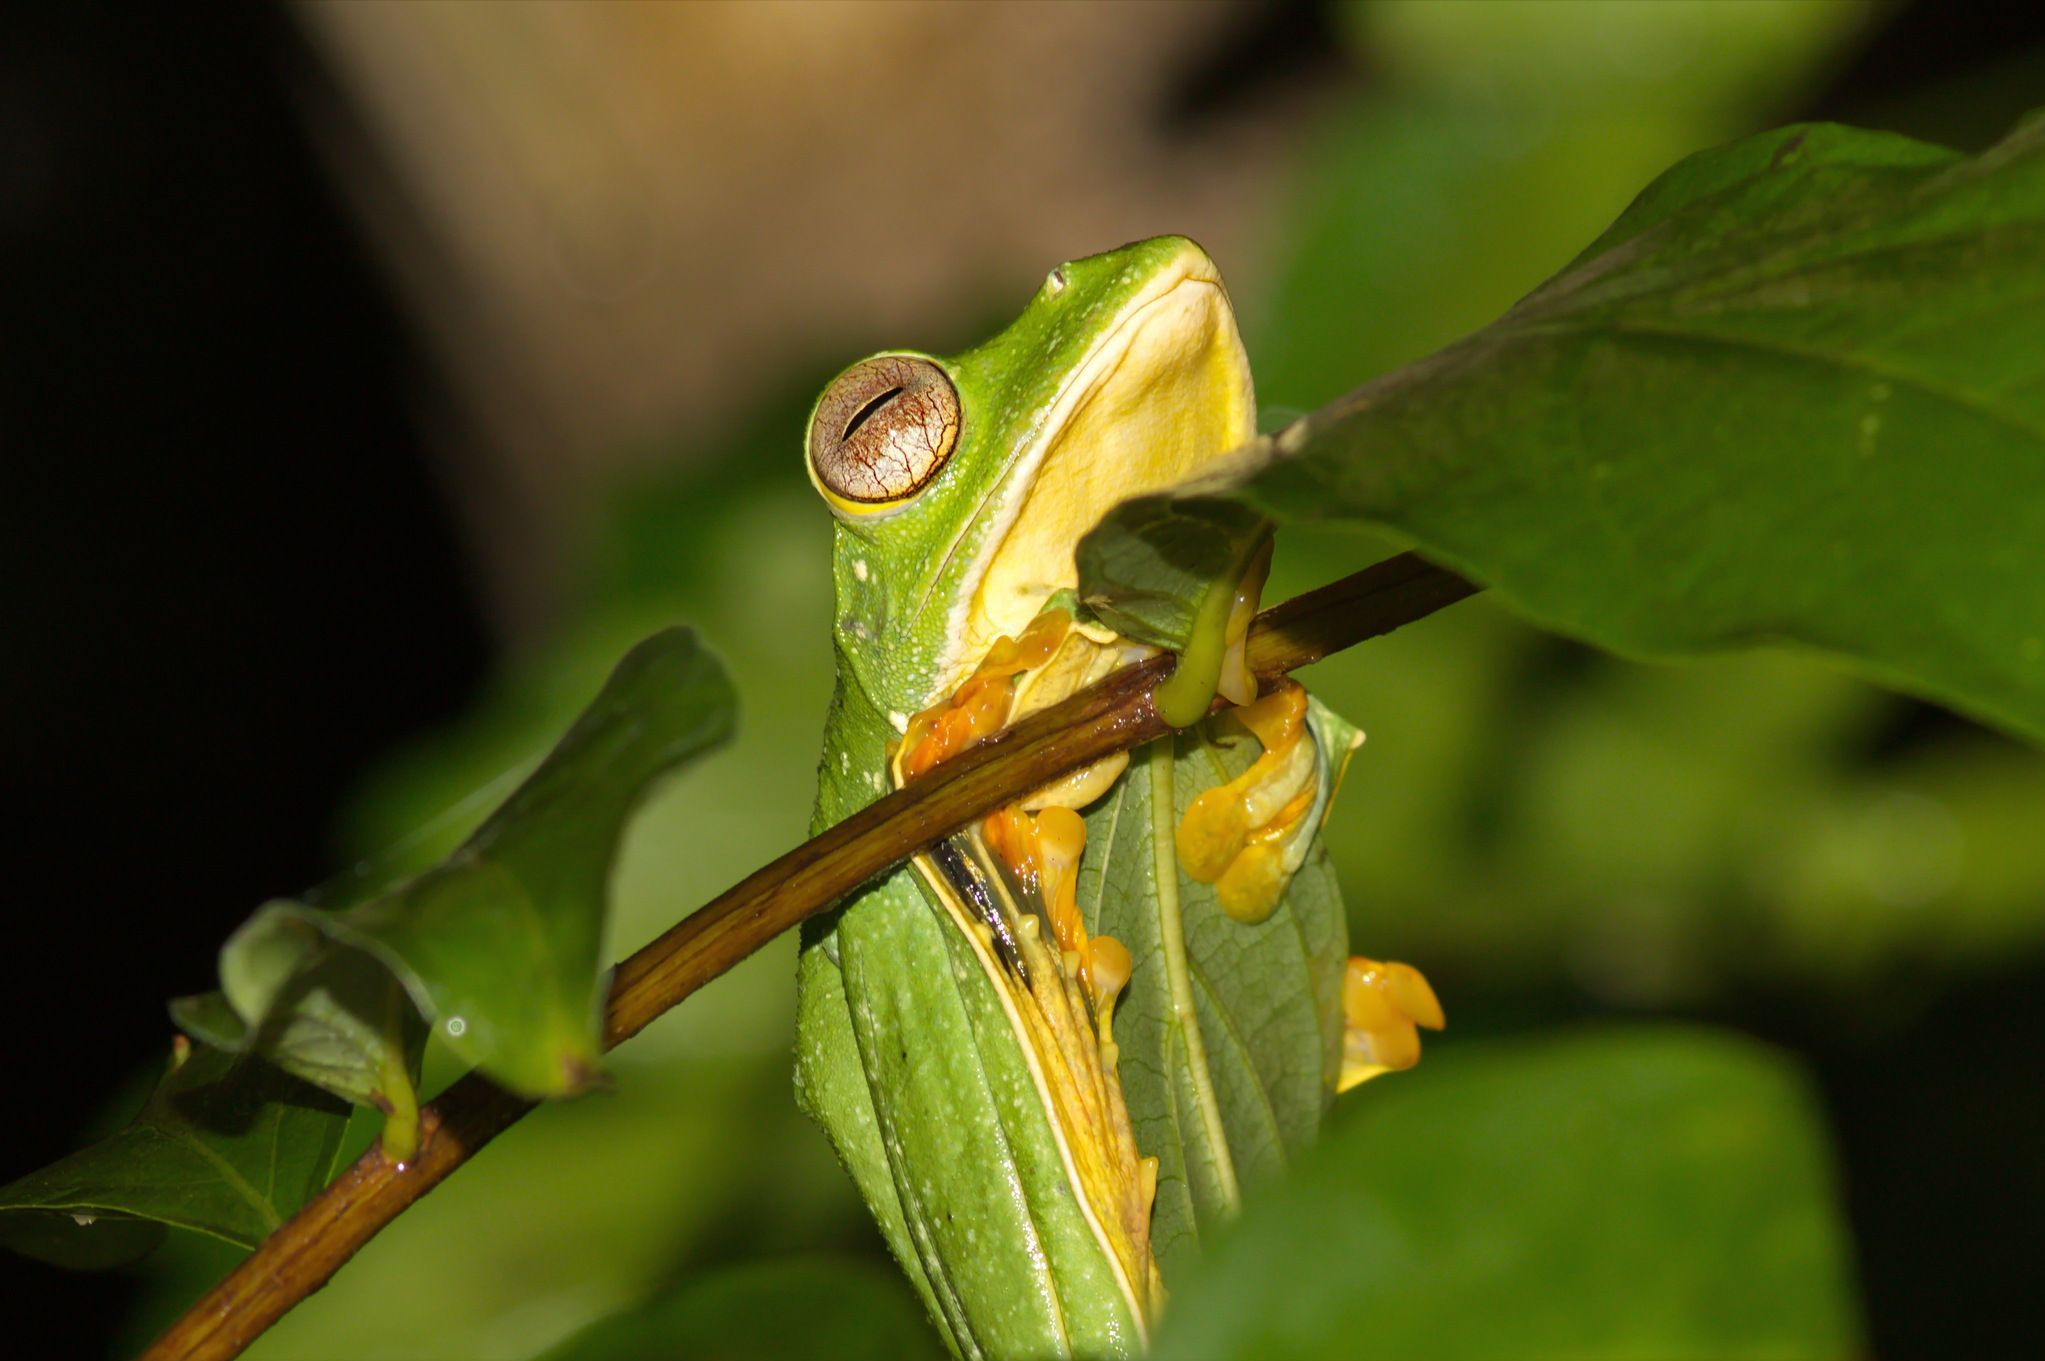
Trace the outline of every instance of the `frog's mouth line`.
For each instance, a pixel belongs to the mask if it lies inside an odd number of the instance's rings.
[[[1069,377],[1046,410],[1034,438],[959,530],[929,581],[941,582],[982,516],[995,517],[978,550],[982,558],[971,593],[954,606],[943,634],[949,641],[936,666],[932,694],[949,693],[1000,635],[1018,633],[1056,591],[1078,585],[1073,553],[1078,540],[1115,503],[1183,480],[1254,436],[1255,410],[1249,367],[1218,270],[1194,247],[1140,295]]]

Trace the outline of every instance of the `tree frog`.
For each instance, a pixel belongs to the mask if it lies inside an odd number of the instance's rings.
[[[1257,554],[1212,620],[1213,686],[1240,708],[1181,737],[1077,771],[931,847],[805,930],[800,970],[797,1095],[826,1131],[948,1344],[963,1357],[1138,1355],[1165,1296],[1160,1263],[1236,1193],[1239,1159],[1278,1157],[1306,1136],[1335,1089],[1417,1058],[1414,1024],[1439,1025],[1440,1007],[1415,970],[1345,957],[1346,928],[1316,838],[1344,765],[1361,736],[1286,681],[1260,697],[1242,653],[1268,553]],[[1180,482],[1255,435],[1254,387],[1228,296],[1212,260],[1189,239],[1165,236],[1058,266],[1007,330],[955,358],[895,350],[854,363],[818,399],[807,438],[808,475],[835,517],[836,690],[828,716],[815,821],[820,830],[1004,727],[1149,652],[1094,620],[1076,594],[1075,543],[1117,500]],[[1201,911],[1208,951],[1286,951],[1288,987],[1250,1042],[1215,1034],[1199,999],[1201,950],[1186,946],[1187,924]],[[1262,1141],[1230,1135],[1228,1073],[1256,1071],[1265,1030],[1305,1057],[1269,1080],[1296,1088],[1278,1107],[1306,1114]],[[1126,1093],[1117,1012],[1140,1016],[1171,1048],[1132,1064]],[[1160,1130],[1191,1129],[1168,1150]]]

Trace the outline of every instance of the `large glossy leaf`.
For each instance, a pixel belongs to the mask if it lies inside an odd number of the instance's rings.
[[[1783,129],[1689,158],[1654,182],[1597,243],[1493,325],[1248,447],[1223,475],[1183,490],[1178,515],[1149,498],[1119,508],[1081,547],[1085,594],[1106,610],[1127,599],[1148,636],[1174,644],[1175,615],[1142,604],[1219,573],[1233,550],[1226,535],[1199,538],[1204,495],[1280,520],[1388,530],[1483,584],[1536,621],[1627,654],[1668,657],[1769,640],[1818,648],[1876,679],[1940,699],[2037,740],[2045,731],[2045,332],[2045,120],[2033,116],[1995,148],[1971,159],[1895,136],[1822,125]]]
[[[74,1267],[107,1266],[143,1254],[159,1241],[165,1226],[180,1227],[250,1248],[304,1204],[330,1177],[347,1119],[346,1105],[256,1058],[235,1056],[179,1038],[169,1070],[134,1121],[106,1139],[0,1188],[0,1241],[21,1252]]]
[[[1845,1236],[1831,1197],[1829,1160],[1812,1101],[1797,1073],[1776,1053],[1712,1032],[1660,1027],[1607,1029],[1564,1038],[1448,1048],[1415,1073],[1372,1084],[1340,1105],[1330,1134],[1273,1193],[1255,1202],[1174,1298],[1156,1354],[1161,1358],[1478,1357],[1835,1358],[1854,1354],[1857,1341]]]
[[[790,1258],[732,1268],[696,1279],[655,1301],[594,1324],[545,1353],[543,1361],[637,1361],[657,1357],[684,1357],[706,1361],[749,1361],[753,1358],[779,1358],[783,1361],[935,1361],[946,1354],[917,1301],[898,1274],[864,1261]]]
[[[1224,717],[1137,751],[1111,796],[1088,811],[1088,849],[1081,866],[1080,903],[1091,932],[1113,935],[1130,950],[1135,970],[1111,1020],[1124,1092],[1140,1150],[1160,1161],[1151,1239],[1169,1286],[1197,1252],[1203,1236],[1235,1213],[1243,1185],[1271,1180],[1315,1137],[1331,1097],[1340,1051],[1340,985],[1348,941],[1342,902],[1323,848],[1317,843],[1271,918],[1252,926],[1234,920],[1219,906],[1213,886],[1188,879],[1178,863],[1173,828],[1194,797],[1240,774],[1262,751],[1256,739]],[[1337,766],[1347,759],[1350,728],[1317,707],[1315,722]]]
[[[721,743],[731,731],[736,700],[721,666],[689,630],[676,628],[644,640],[621,661],[603,690],[529,779],[445,861],[397,887],[339,911],[282,901],[264,906],[222,949],[223,996],[260,1049],[294,1072],[350,1099],[404,1112],[417,1066],[418,1029],[379,971],[396,980],[456,1054],[516,1091],[535,1097],[570,1094],[586,1087],[599,1071],[601,978],[599,963],[612,861],[627,819],[656,778]],[[232,1045],[219,1004],[197,998],[180,1005],[179,1018]]]

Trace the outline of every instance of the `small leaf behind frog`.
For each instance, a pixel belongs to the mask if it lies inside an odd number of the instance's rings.
[[[250,1248],[309,1200],[331,1177],[347,1118],[347,1106],[259,1058],[191,1044],[180,1035],[168,1071],[133,1122],[111,1136],[0,1188],[0,1242],[26,1254],[75,1268],[118,1265],[155,1247],[166,1226],[200,1233]]]
[[[1232,919],[1220,905],[1213,885],[1193,881],[1178,864],[1173,828],[1196,796],[1241,774],[1262,752],[1258,740],[1223,716],[1134,752],[1131,766],[1108,799],[1088,810],[1089,849],[1080,871],[1080,902],[1089,932],[1117,937],[1130,951],[1135,973],[1113,1015],[1122,1084],[1140,1149],[1160,1160],[1152,1239],[1167,1286],[1190,1266],[1204,1237],[1235,1212],[1244,1187],[1273,1178],[1312,1141],[1333,1095],[1341,1040],[1340,983],[1347,952],[1347,926],[1339,890],[1318,836],[1272,915],[1253,926]],[[1317,705],[1312,710],[1330,795],[1353,746],[1352,730]]]

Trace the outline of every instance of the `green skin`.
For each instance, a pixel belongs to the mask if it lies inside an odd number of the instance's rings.
[[[828,1133],[950,1346],[963,1356],[1108,1356],[1140,1353],[1145,1327],[1117,1282],[1114,1266],[1081,1214],[1023,1052],[977,959],[910,867],[903,866],[806,930],[800,972],[797,1095]],[[1191,243],[1168,236],[1068,264],[1054,272],[1014,325],[981,346],[940,363],[962,404],[960,442],[936,477],[905,506],[884,516],[840,517],[835,542],[837,687],[827,720],[814,828],[831,826],[883,794],[894,715],[910,715],[929,704],[945,661],[952,608],[976,586],[996,502],[1026,452],[1036,446],[1059,390],[1149,285],[1182,262]]]

